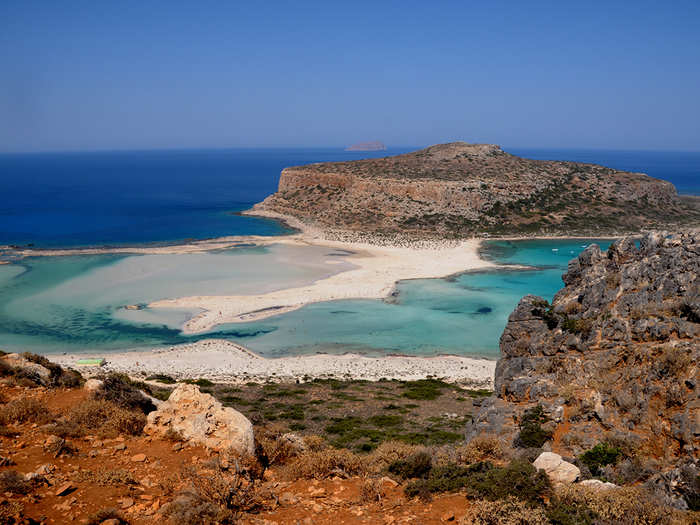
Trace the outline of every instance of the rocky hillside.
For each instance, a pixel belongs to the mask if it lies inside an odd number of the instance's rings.
[[[590,164],[524,159],[507,153],[495,145],[457,142],[432,146],[422,150],[398,156],[348,162],[322,163],[284,169],[281,175],[278,191],[251,210],[286,215],[329,231],[392,234],[400,233],[422,237],[460,237],[478,234],[599,234],[625,231],[631,232],[678,223],[700,222],[700,210],[692,202],[679,200],[672,184],[637,173],[624,172]]]
[[[571,263],[563,277],[566,287],[557,293],[551,304],[539,297],[525,296],[510,316],[500,342],[502,356],[497,365],[495,383],[497,398],[489,400],[475,418],[471,433],[489,432],[537,445],[551,441],[573,458],[596,447],[600,455],[627,456],[625,463],[607,462],[597,465],[599,475],[634,482],[644,481],[665,495],[668,501],[680,508],[699,504],[700,472],[700,235],[698,231],[670,236],[650,233],[637,246],[629,238],[614,243],[606,253],[593,244]]]

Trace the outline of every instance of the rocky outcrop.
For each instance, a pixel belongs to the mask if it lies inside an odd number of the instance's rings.
[[[15,353],[11,353],[5,355],[0,358],[6,365],[11,367],[35,378],[37,383],[43,385],[48,385],[51,375],[51,370],[48,368],[34,361],[28,359],[23,355]]]
[[[168,400],[160,405],[158,409],[148,415],[148,422],[144,430],[147,434],[164,435],[170,431],[178,434],[187,441],[203,445],[214,450],[221,451],[231,450],[242,455],[251,455],[254,451],[254,438],[252,423],[238,411],[225,407],[208,394],[202,393],[196,385],[182,384],[174,389]]]
[[[328,233],[357,232],[377,234],[404,234],[420,237],[462,237],[476,234],[589,233],[632,231],[688,221],[700,222],[700,211],[692,203],[680,201],[672,184],[637,173],[624,172],[589,164],[525,159],[506,153],[497,145],[457,142],[433,146],[405,155],[349,162],[321,163],[283,169],[277,192],[255,207],[252,211],[281,214],[320,228]]]
[[[495,388],[501,398],[515,402],[548,402],[563,406],[568,418],[582,430],[584,443],[599,439],[603,432],[618,430],[630,433],[660,454],[698,454],[700,450],[700,410],[698,361],[700,356],[700,235],[696,232],[668,237],[657,233],[643,237],[638,248],[632,240],[624,239],[612,245],[606,254],[593,244],[571,262],[563,279],[566,287],[557,293],[551,305],[541,298],[530,296],[524,297],[510,317],[500,341],[502,356],[496,367]]]
[[[501,357],[497,364],[495,376],[496,397],[484,401],[467,435],[483,432],[495,433],[515,440],[525,410],[540,405],[553,431],[547,434],[551,446],[574,457],[602,442],[612,443],[630,458],[609,475],[647,480],[646,470],[668,472],[657,476],[656,482],[668,492],[668,500],[678,499],[670,487],[668,468],[681,472],[679,465],[690,460],[697,462],[700,448],[700,231],[669,235],[661,233],[647,234],[637,245],[632,239],[621,239],[603,253],[596,244],[589,247],[577,258],[571,261],[563,278],[565,287],[556,294],[551,304],[539,297],[525,296],[510,316],[500,341]]]

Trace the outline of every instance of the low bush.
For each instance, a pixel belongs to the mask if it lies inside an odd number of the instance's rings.
[[[23,495],[31,492],[32,486],[30,482],[26,481],[23,475],[13,470],[9,470],[0,473],[0,494],[5,492],[13,494]]]
[[[146,378],[146,380],[150,381],[154,381],[165,384],[175,384],[177,381],[173,378],[170,376],[163,374],[155,374]]]
[[[597,490],[575,485],[559,487],[555,495],[559,505],[567,505],[579,508],[587,508],[596,516],[595,523],[654,524],[670,523],[671,510],[656,503],[650,494],[641,488],[623,487],[613,490]]]
[[[365,504],[380,502],[384,497],[385,493],[381,479],[375,478],[367,478],[364,479],[360,488],[360,501]]]
[[[0,500],[0,523],[5,524],[21,523],[23,518],[22,516],[23,506],[19,502],[5,499]]]
[[[329,448],[315,452],[306,452],[298,456],[292,461],[284,467],[283,474],[285,478],[293,480],[301,478],[310,479],[323,479],[335,474],[345,475],[349,476],[363,474],[365,471],[365,466],[362,458],[350,451],[345,449],[340,449]]]
[[[395,460],[388,467],[388,471],[402,479],[425,478],[430,472],[432,468],[432,462],[431,457],[426,451],[420,451],[404,459]]]
[[[386,441],[381,444],[365,458],[365,462],[369,471],[375,473],[379,473],[385,470],[393,463],[407,458],[420,452],[425,450],[423,447],[409,444],[399,441]]]
[[[103,378],[103,385],[97,390],[93,394],[94,399],[108,401],[124,409],[131,410],[138,410],[145,414],[147,414],[156,409],[154,403],[142,393],[137,384],[130,379],[127,375],[114,373]]]
[[[121,434],[136,435],[141,433],[146,423],[146,417],[141,411],[127,410],[109,401],[104,400],[88,399],[73,408],[64,420],[57,423],[53,429],[54,434],[64,437],[81,437],[91,434],[96,434],[102,437],[114,437]]]
[[[616,464],[621,456],[621,452],[619,448],[612,446],[604,442],[596,445],[596,446],[580,455],[578,460],[588,468],[592,476],[600,476],[602,473],[602,467]]]
[[[241,513],[255,511],[261,509],[263,505],[263,499],[256,486],[236,473],[232,475],[226,475],[220,471],[200,471],[190,468],[183,471],[180,476],[180,483],[186,487],[178,493],[173,501],[164,508],[164,516],[179,525],[227,525],[236,523]]]
[[[551,484],[549,478],[543,471],[539,471],[528,462],[523,460],[515,460],[501,469],[487,462],[476,463],[467,467],[459,465],[449,465],[433,468],[427,479],[410,483],[405,490],[407,496],[420,496],[426,493],[453,492],[464,488],[469,496],[478,499],[497,500],[506,498],[510,495],[517,494],[519,498],[531,504],[538,504],[551,494]]]
[[[214,386],[213,382],[207,379],[201,378],[197,379],[190,379],[184,380],[184,383],[196,385],[202,387],[209,387]]]
[[[499,439],[494,436],[488,435],[481,435],[474,438],[465,445],[458,448],[457,452],[459,460],[464,463],[472,463],[481,461],[492,460],[497,461],[503,459],[505,453],[502,445]]]
[[[76,479],[81,482],[89,483],[93,485],[110,486],[131,486],[139,484],[134,477],[129,471],[122,469],[102,469],[104,470],[94,471],[84,470],[79,472]]]
[[[263,467],[266,468],[277,465],[282,465],[288,462],[298,454],[299,450],[299,446],[292,441],[284,437],[284,429],[280,426],[269,426],[262,428],[256,428],[256,456]]]
[[[21,356],[29,361],[40,365],[49,370],[50,374],[47,386],[51,387],[70,388],[75,388],[80,387],[83,383],[83,379],[80,373],[71,369],[64,369],[59,365],[52,362],[43,356],[24,352]]]
[[[37,399],[28,397],[22,397],[13,400],[0,408],[0,425],[17,424],[28,422],[40,424],[47,423],[53,418],[45,403]]]
[[[481,500],[471,502],[466,514],[460,521],[460,525],[549,525],[550,521],[542,508],[533,508],[523,501],[513,496],[510,496],[505,499],[497,501]]]
[[[539,448],[552,438],[552,433],[544,429],[542,425],[550,421],[550,418],[546,415],[542,406],[538,405],[525,411],[520,419],[519,426],[520,430],[515,442],[516,447],[529,448]]]
[[[403,397],[415,400],[433,400],[442,395],[442,390],[450,387],[450,385],[442,381],[434,379],[424,379],[426,380],[406,381],[403,385],[405,390],[402,394]]]

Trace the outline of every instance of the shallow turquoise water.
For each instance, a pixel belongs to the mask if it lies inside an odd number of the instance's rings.
[[[184,310],[125,310],[124,306],[163,298],[199,294],[245,294],[301,285],[334,272],[346,262],[322,248],[295,248],[286,246],[250,247],[205,254],[128,256],[114,255],[28,258],[20,264],[0,266],[0,348],[41,352],[78,351],[109,351],[177,344],[214,336],[234,340],[265,356],[277,356],[320,352],[362,351],[373,354],[399,353],[421,355],[448,353],[497,357],[499,338],[509,314],[522,296],[531,293],[550,299],[562,285],[561,276],[569,260],[578,254],[588,241],[568,241],[488,242],[483,255],[502,262],[538,266],[536,270],[510,270],[469,273],[450,279],[428,279],[405,281],[398,285],[398,295],[390,300],[346,300],[313,304],[296,311],[252,323],[226,325],[201,336],[182,336],[178,327],[195,312]],[[610,242],[600,242],[605,249]]]
[[[483,255],[503,263],[537,266],[538,270],[512,270],[466,273],[452,279],[423,279],[400,282],[398,286],[399,296],[390,302],[375,300],[346,300],[312,304],[294,312],[257,322],[227,326],[256,334],[238,340],[258,353],[268,356],[356,350],[372,354],[400,353],[415,355],[431,355],[443,353],[497,357],[499,339],[510,313],[524,295],[535,294],[550,300],[563,285],[561,277],[570,259],[578,255],[591,241],[501,241],[488,243]],[[597,241],[601,248],[607,249],[610,241]]]
[[[0,348],[46,352],[86,350],[108,350],[187,342],[193,340],[180,334],[179,326],[196,312],[184,310],[127,310],[124,306],[147,303],[159,299],[199,294],[208,295],[248,294],[304,285],[351,266],[340,257],[328,255],[333,251],[317,247],[300,248],[281,245],[266,247],[244,247],[211,253],[172,255],[104,255],[28,258],[17,264],[0,266]],[[235,329],[221,336],[238,335]]]

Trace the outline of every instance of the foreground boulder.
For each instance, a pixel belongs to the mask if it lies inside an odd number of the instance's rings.
[[[562,459],[560,455],[550,452],[544,452],[532,463],[535,468],[544,470],[553,483],[572,483],[577,480],[580,475],[580,469],[574,465]]]
[[[168,400],[160,405],[158,409],[148,415],[148,422],[144,430],[148,434],[162,436],[169,432],[176,432],[186,440],[219,451],[231,450],[242,455],[248,455],[254,453],[254,440],[252,423],[243,415],[234,409],[225,407],[209,394],[201,393],[196,385],[182,384],[175,388]]]

